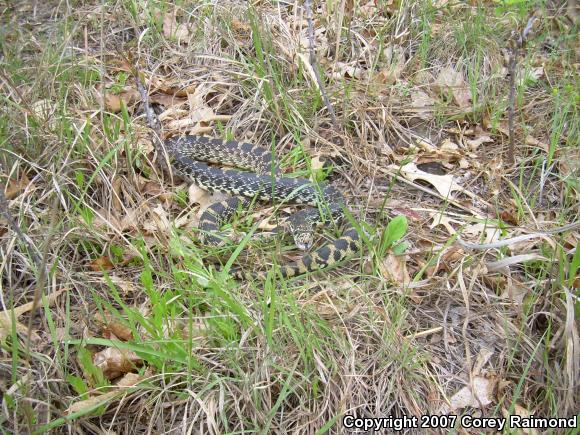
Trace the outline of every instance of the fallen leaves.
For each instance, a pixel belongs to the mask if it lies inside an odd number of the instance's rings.
[[[24,314],[30,311],[35,307],[33,301],[14,308],[2,311],[0,311],[0,342],[1,342],[12,333],[14,326],[18,334],[28,335],[28,328],[18,322],[18,318]],[[46,296],[47,304],[50,306],[54,304],[59,296],[69,289],[65,288],[54,292]],[[35,331],[31,331],[31,339],[36,341],[39,337]],[[12,322],[14,318],[15,324]]]
[[[406,259],[406,255],[398,255],[388,254],[379,264],[379,270],[384,278],[401,286],[406,286],[411,282],[411,278],[407,269]]]
[[[89,399],[73,402],[65,412],[67,415],[80,414],[82,415],[87,414],[97,409],[97,408],[133,391],[130,387],[135,387],[145,377],[132,373],[128,373],[105,393],[89,398]]]
[[[465,108],[471,106],[471,92],[464,79],[463,73],[451,66],[447,66],[440,71],[432,87],[443,96],[451,94],[454,102],[461,108]]]
[[[21,194],[30,184],[32,182],[28,178],[26,173],[24,173],[17,179],[10,179],[5,189],[5,195],[6,199],[10,200],[15,198]]]
[[[411,181],[421,180],[428,183],[436,189],[442,197],[448,198],[452,198],[452,191],[463,191],[464,189],[455,182],[453,176],[449,174],[447,175],[436,175],[425,172],[418,169],[415,163],[411,162],[400,168],[400,173],[407,179]]]
[[[102,256],[97,258],[89,263],[89,268],[95,272],[99,272],[109,270],[113,268],[114,266],[112,262],[109,257],[105,256]]]
[[[120,112],[123,106],[127,107],[131,106],[140,100],[140,96],[139,92],[135,89],[131,87],[126,87],[123,91],[118,93],[114,93],[106,91],[104,95],[105,108],[110,112],[116,113]]]
[[[101,370],[106,379],[115,379],[122,375],[135,370],[139,367],[143,365],[143,361],[134,351],[110,347],[96,353],[93,357],[93,362],[96,368]]]
[[[426,120],[432,119],[433,115],[433,108],[436,104],[436,100],[430,96],[425,92],[419,89],[414,89],[411,93],[411,106],[414,110],[414,113],[420,118]]]
[[[458,391],[449,399],[449,403],[444,405],[439,409],[439,413],[444,414],[448,414],[467,407],[478,408],[483,408],[494,402],[494,393],[498,382],[496,378],[490,377],[474,376],[471,382]]]
[[[171,12],[166,13],[163,18],[163,33],[166,38],[170,39],[174,39],[178,42],[185,42],[189,38],[190,32],[190,27],[185,23],[178,23],[177,18],[178,9],[174,8]]]

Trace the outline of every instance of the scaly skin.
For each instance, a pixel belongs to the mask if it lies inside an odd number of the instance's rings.
[[[333,219],[340,219],[343,215],[344,199],[341,193],[331,186],[318,187],[305,178],[281,178],[279,169],[273,165],[271,152],[260,147],[247,143],[235,142],[190,135],[182,137],[168,139],[164,145],[173,169],[181,176],[187,178],[205,190],[225,192],[235,197],[210,205],[202,215],[199,228],[205,233],[205,242],[212,244],[219,244],[223,238],[219,236],[219,226],[231,218],[237,208],[246,206],[249,202],[247,198],[256,198],[261,201],[275,201],[308,205],[314,207],[320,204],[327,205]],[[322,269],[341,261],[359,251],[361,247],[360,236],[354,228],[348,227],[341,237],[311,253],[305,254],[300,260],[280,266],[280,273],[285,277],[291,277]],[[295,214],[288,220],[297,246],[302,249],[307,249],[311,246],[314,228],[318,223],[324,223],[317,208],[309,208]],[[252,170],[256,173],[251,173],[213,167],[202,162],[229,164],[241,168]],[[239,278],[246,275],[240,270],[235,268],[232,273]],[[262,273],[253,273],[260,279],[266,276]]]

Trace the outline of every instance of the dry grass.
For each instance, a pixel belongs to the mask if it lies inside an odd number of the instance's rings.
[[[570,417],[577,413],[579,342],[575,316],[578,311],[578,227],[551,231],[579,220],[576,34],[567,2],[487,3],[480,7],[450,2],[330,1],[314,3],[314,39],[309,42],[307,17],[300,2],[138,2],[118,0],[104,3],[53,2],[52,6],[30,1],[3,7],[0,35],[0,180],[6,200],[0,201],[1,373],[3,432],[141,433],[344,432],[342,417],[418,416],[446,412],[500,417],[509,414]],[[266,282],[236,282],[212,265],[240,254],[235,263],[249,269],[295,258],[299,254],[282,241],[247,241],[218,249],[200,245],[196,228],[200,208],[210,199],[161,171],[133,77],[133,65],[138,68],[163,125],[163,135],[198,133],[243,140],[273,148],[287,174],[326,178],[345,193],[352,213],[373,236],[360,256],[333,270],[284,282],[273,273]],[[515,122],[516,165],[507,165],[508,39],[523,29],[531,13],[538,17],[517,62]],[[308,57],[311,42],[336,121],[324,101]],[[243,215],[231,225],[237,232],[251,230],[252,220]],[[255,207],[258,220],[268,216],[272,208]],[[328,176],[319,161],[332,161],[335,170]],[[410,162],[424,172],[411,172]]]

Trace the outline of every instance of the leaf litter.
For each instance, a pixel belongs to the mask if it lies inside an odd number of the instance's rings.
[[[351,351],[338,353],[335,341],[309,355],[320,386],[308,410],[287,407],[269,420],[284,429],[306,418],[319,423],[338,412],[330,403],[374,415],[394,412],[391,406],[370,407],[369,403],[395,403],[404,412],[456,412],[497,407],[506,413],[511,400],[517,401],[514,412],[525,416],[534,411],[534,388],[520,369],[540,342],[534,321],[519,323],[526,311],[540,317],[550,293],[536,300],[529,298],[539,291],[524,266],[534,264],[552,266],[544,251],[565,248],[568,255],[578,242],[577,229],[530,238],[530,228],[538,231],[556,226],[559,219],[554,210],[521,206],[509,196],[505,180],[514,175],[502,156],[502,144],[509,135],[506,118],[473,115],[473,94],[462,61],[452,49],[441,17],[450,10],[460,14],[470,7],[439,2],[430,35],[447,49],[436,58],[417,59],[412,30],[402,19],[384,45],[378,36],[400,11],[398,2],[369,2],[353,7],[350,1],[335,7],[324,1],[314,13],[314,49],[339,118],[350,120],[349,129],[333,135],[344,139],[338,147],[324,130],[332,122],[321,104],[314,116],[305,115],[297,105],[313,106],[305,96],[321,90],[309,57],[308,23],[300,5],[270,7],[261,1],[256,5],[262,13],[256,23],[239,13],[240,5],[216,6],[215,15],[199,19],[187,12],[185,6],[138,16],[139,21],[157,19],[166,49],[154,63],[147,49],[147,33],[137,34],[144,78],[152,102],[160,106],[165,135],[200,133],[218,137],[226,133],[270,147],[274,136],[281,156],[289,150],[287,137],[300,138],[313,151],[310,170],[313,178],[323,172],[323,156],[337,154],[349,161],[349,170],[340,169],[336,180],[355,210],[379,226],[403,210],[412,217],[408,236],[410,249],[403,254],[388,251],[376,264],[379,273],[370,280],[330,274],[328,280],[311,277],[288,289],[304,326],[319,325],[308,318],[311,309],[330,322]],[[176,200],[185,187],[171,185],[152,166],[154,150],[151,142],[122,128],[118,134],[144,157],[144,164],[133,166],[124,151],[98,169],[100,173],[84,198],[94,211],[92,228],[80,225],[88,234],[73,229],[62,238],[70,246],[79,246],[72,236],[104,244],[81,266],[70,266],[84,278],[72,280],[81,295],[106,287],[106,272],[125,300],[156,306],[143,293],[140,271],[128,267],[138,234],[156,267],[163,271],[164,252],[175,231],[197,225],[200,214],[216,198],[195,186],[188,187],[188,210]],[[120,399],[146,377],[132,372],[144,369],[147,377],[155,369],[132,352],[108,347],[94,353],[94,362],[109,379],[120,378],[116,386],[87,400],[70,401],[66,413],[86,412]],[[271,409],[272,402],[256,403],[246,386],[223,380],[219,391],[209,387],[186,404],[215,430],[225,416],[233,422],[240,421],[239,406],[254,413],[252,418],[263,424],[260,409]],[[10,177],[6,197],[31,234],[42,234],[41,219],[32,218],[42,206],[46,188],[35,167],[20,161],[10,170],[24,175]],[[547,306],[563,319],[560,340],[546,357],[566,370],[558,384],[558,395],[577,386],[578,343],[572,297],[562,289],[566,303]],[[106,71],[103,84],[92,91],[104,98],[106,112],[119,115],[125,105],[135,116],[136,129],[142,128],[137,109],[140,95],[129,80],[119,86],[117,74],[131,72],[115,54],[115,48],[106,57],[90,58]],[[244,331],[238,353],[252,365],[250,385],[278,398],[280,373],[260,365],[264,354],[276,359],[263,336]],[[201,320],[195,353],[215,372],[230,373],[221,345],[215,345],[211,322],[224,315],[217,307],[210,321]],[[522,179],[536,175],[525,170],[532,160],[527,151],[549,154],[554,146],[539,124],[530,123],[519,135]],[[562,180],[550,173],[556,168],[563,177],[574,177],[578,166],[558,147],[554,150],[555,166],[543,171],[542,187],[561,192]],[[269,71],[261,77],[256,65],[244,64],[261,29],[269,32],[278,51],[266,55]],[[408,382],[395,355],[401,355],[404,341],[432,361],[412,373],[417,382]],[[519,71],[515,84],[526,87],[553,79],[550,64]],[[244,282],[234,290],[260,327],[264,312],[254,306],[258,292]],[[53,99],[40,97],[31,107],[35,117],[46,120],[50,129],[56,128]],[[133,340],[132,331],[108,318],[99,334],[110,339]],[[113,27],[132,22],[125,16],[115,17],[108,7],[100,6],[87,12],[86,19],[108,16]],[[499,357],[515,339],[513,334],[523,338],[509,368]],[[113,141],[96,127],[90,135],[113,150]],[[81,249],[60,247],[60,259],[79,258]],[[120,243],[124,260],[119,264],[105,249]],[[294,79],[277,88],[276,67]],[[87,20],[87,47],[100,40]],[[96,171],[94,160],[85,158],[76,170]],[[509,395],[520,375],[525,387],[520,396]],[[84,120],[87,107],[71,107],[71,115]],[[553,369],[533,360],[530,368],[544,374]],[[398,297],[404,301],[404,317],[390,306]],[[296,354],[296,343],[279,340],[289,355]],[[254,213],[265,228],[270,208]],[[436,162],[444,173],[431,173],[421,167]],[[494,63],[494,44],[487,46],[486,62]],[[160,292],[179,284],[156,280]],[[440,128],[442,114],[460,113]],[[293,373],[285,360],[279,359],[283,373]],[[215,300],[203,299],[203,309],[211,310]],[[1,219],[0,234],[5,238],[9,226]],[[430,129],[444,130],[443,137],[424,133]],[[3,338],[11,334],[12,323],[5,323]],[[31,270],[30,264],[18,263],[16,270]],[[180,408],[181,404],[169,399],[164,406]],[[399,386],[396,392],[387,387],[395,378]],[[340,270],[350,273],[356,268],[350,263]],[[181,49],[202,53],[194,59]],[[522,106],[522,119],[534,114]],[[493,78],[484,68],[482,83]],[[20,323],[14,326],[19,334],[27,329]],[[225,33],[221,20],[231,19]],[[199,379],[194,371],[189,379],[195,384]],[[245,430],[237,422],[229,430]],[[494,213],[500,203],[504,213]],[[78,101],[92,101],[83,94]],[[41,205],[32,207],[30,197]],[[470,326],[462,331],[462,321]]]

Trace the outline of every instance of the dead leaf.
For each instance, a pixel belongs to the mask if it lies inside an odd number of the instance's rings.
[[[541,148],[544,152],[549,152],[550,148],[550,147],[547,143],[539,141],[530,135],[528,135],[525,139],[525,143],[528,145],[535,147]]]
[[[123,205],[121,199],[122,194],[121,191],[122,182],[122,178],[116,176],[111,183],[113,192],[111,196],[113,209],[118,212],[123,209]]]
[[[115,379],[124,374],[134,371],[139,367],[143,365],[143,360],[134,352],[130,350],[109,347],[97,353],[93,357],[93,362],[95,366],[101,370],[106,378],[110,380]]]
[[[544,68],[541,66],[535,67],[528,70],[520,70],[518,74],[516,79],[518,86],[521,86],[527,82],[531,82],[534,83],[538,81],[544,74]]]
[[[457,71],[451,66],[447,66],[441,70],[433,86],[440,94],[447,94],[451,93],[455,102],[459,107],[464,108],[471,105],[471,93],[468,86],[466,85],[463,74],[459,71]]]
[[[516,403],[513,411],[511,415],[515,415],[520,416],[524,419],[528,419],[535,414],[529,410]],[[531,435],[538,435],[538,431],[535,429],[521,428],[521,432]],[[502,414],[504,418],[509,419],[510,413],[506,408],[502,408]]]
[[[116,113],[120,112],[123,104],[127,107],[129,107],[141,99],[139,92],[136,89],[128,87],[118,94],[114,94],[110,92],[105,91],[105,107],[109,112]]]
[[[148,214],[151,218],[144,223],[142,227],[147,233],[152,234],[163,233],[163,234],[167,233],[171,226],[168,213],[160,203],[155,208],[151,209],[149,214]]]
[[[100,324],[102,330],[102,334],[105,338],[109,339],[113,339],[117,338],[123,341],[128,341],[134,338],[131,329],[120,323],[116,321],[110,316],[103,317],[99,312],[94,317],[95,321]]]
[[[195,341],[197,345],[203,345],[207,343],[209,339],[209,330],[205,318],[191,318],[191,324],[185,324],[181,330],[181,335],[184,339],[189,340]]]
[[[515,214],[515,210],[503,210],[500,215],[501,220],[509,224],[514,226],[518,226],[519,224],[519,219],[517,215]]]
[[[36,101],[31,105],[31,109],[33,113],[39,120],[44,121],[48,121],[48,125],[50,129],[54,129],[56,126],[57,118],[53,115],[58,105],[55,105],[50,99],[46,99]]]
[[[407,285],[412,281],[407,270],[406,261],[406,255],[398,255],[388,254],[379,264],[379,269],[383,277],[393,282],[403,286]]]
[[[177,91],[173,94],[160,93],[156,93],[150,97],[150,101],[157,104],[161,105],[167,110],[170,108],[178,108],[183,106],[187,101],[188,99],[177,96],[177,93],[182,91]],[[190,87],[193,94],[194,90],[195,92],[195,87]]]
[[[384,51],[389,64],[386,68],[381,69],[374,77],[374,80],[382,84],[391,85],[397,82],[403,72],[405,65],[405,54],[404,49],[400,46],[390,46]]]
[[[111,389],[113,390],[91,398],[73,403],[65,412],[68,415],[83,412],[89,412],[117,398],[130,392],[129,388],[138,384],[145,377],[132,373],[128,373]]]
[[[494,142],[494,141],[490,136],[486,135],[480,135],[473,139],[465,139],[464,142],[467,147],[472,151],[475,151],[481,144],[490,142]]]
[[[110,275],[109,278],[118,289],[122,290],[124,296],[128,296],[136,294],[137,290],[135,283],[124,279],[114,275]],[[123,263],[127,263],[129,259],[136,258],[131,254],[124,254]],[[127,255],[128,259],[124,259]]]
[[[445,270],[449,271],[453,269],[453,264],[458,262],[465,257],[465,253],[462,249],[457,246],[451,246],[440,256],[436,264],[427,268],[426,272],[426,276],[431,277],[438,273],[441,270]]]
[[[334,70],[331,76],[336,79],[349,78],[362,79],[366,77],[367,71],[355,63],[351,63],[337,62]]]
[[[132,209],[127,209],[125,215],[121,219],[119,223],[118,230],[122,232],[129,231],[134,231],[138,229],[138,214],[136,209],[130,208]]]
[[[529,287],[525,285],[521,282],[513,278],[510,273],[505,275],[506,279],[502,282],[499,283],[504,285],[501,293],[501,297],[507,300],[513,301],[516,305],[521,306],[525,297],[530,291]]]
[[[28,334],[28,328],[17,321],[20,316],[28,312],[34,308],[34,302],[30,302],[14,308],[15,309],[8,309],[0,312],[0,342],[1,342],[12,333],[13,324],[12,319],[16,319],[16,323],[15,327],[17,332],[24,335]],[[47,295],[46,299],[49,306],[53,305],[59,295],[68,290],[68,288],[63,288]],[[32,330],[31,339],[38,340],[41,338]]]
[[[102,257],[97,258],[89,263],[89,266],[92,271],[99,272],[112,269],[114,266],[110,259],[106,256],[102,256]]]
[[[492,224],[486,223],[474,223],[476,224],[467,225],[463,227],[462,233],[463,237],[468,236],[470,240],[475,240],[479,243],[492,243],[500,240],[501,234],[501,230],[496,226]],[[484,237],[482,238],[482,234]]]
[[[16,198],[20,193],[24,191],[30,183],[30,181],[27,176],[27,175],[24,171],[20,178],[16,180],[11,179],[6,187],[5,191],[5,195],[6,199],[10,200]]]
[[[169,39],[174,38],[179,42],[183,42],[189,38],[189,29],[186,23],[177,23],[177,7],[172,12],[166,13],[163,19],[163,33],[165,37]]]
[[[441,407],[439,413],[443,414],[447,414],[466,407],[481,408],[493,403],[495,387],[498,381],[494,378],[488,378],[479,376],[475,376],[472,381],[472,385],[465,386],[452,396],[449,404],[446,404]]]
[[[427,120],[431,119],[433,116],[433,107],[435,104],[435,100],[426,93],[420,90],[415,89],[411,93],[411,106],[419,118]]]
[[[465,190],[455,182],[451,174],[445,175],[435,175],[419,170],[413,161],[400,168],[401,174],[410,181],[414,181],[418,179],[425,181],[433,186],[439,193],[442,197],[453,199],[452,192],[456,190],[461,192]]]

